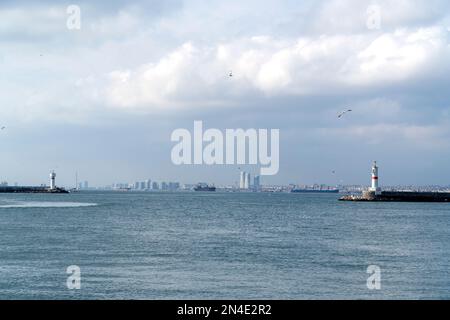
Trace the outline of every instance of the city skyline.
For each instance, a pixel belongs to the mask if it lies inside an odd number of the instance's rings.
[[[383,185],[448,185],[450,181],[450,109],[447,85],[450,81],[450,4],[441,0],[407,2],[387,0],[371,1],[266,1],[263,5],[256,1],[201,2],[188,0],[152,1],[115,1],[98,4],[83,0],[76,2],[81,14],[80,29],[73,30],[67,27],[67,5],[48,1],[5,1],[0,4],[2,85],[0,130],[0,180],[25,185],[46,184],[49,171],[56,170],[60,185],[73,186],[76,172],[93,186],[103,186],[118,181],[133,181],[147,176],[159,181],[208,182],[230,186],[238,181],[239,168],[256,176],[261,167],[236,165],[222,166],[175,166],[171,161],[171,133],[178,128],[191,128],[194,121],[201,120],[206,128],[231,129],[267,128],[280,130],[280,167],[277,175],[263,178],[263,184],[275,185],[324,183],[330,185],[366,184],[368,167],[373,160],[380,162]],[[343,110],[353,110],[341,117]]]
[[[390,185],[381,183],[380,188],[373,185],[373,168],[372,171],[372,180],[362,184],[340,184],[332,185],[318,182],[312,183],[266,184],[260,175],[251,176],[251,173],[243,171],[239,172],[238,180],[230,184],[217,184],[213,181],[204,182],[180,181],[161,180],[157,181],[149,178],[125,182],[114,182],[104,185],[92,185],[86,180],[78,182],[78,174],[75,178],[76,180],[74,185],[62,185],[55,182],[56,173],[53,170],[50,176],[51,180],[50,183],[41,183],[35,187],[61,187],[71,191],[78,190],[107,190],[138,191],[181,191],[192,190],[199,185],[208,185],[216,187],[223,190],[265,192],[281,191],[285,192],[289,192],[294,189],[332,189],[347,193],[359,192],[372,189],[389,190],[433,191],[446,191],[450,190],[450,184],[442,185],[430,184],[432,185],[410,185],[400,184]],[[0,186],[20,186],[17,182],[11,183],[7,181],[0,181]]]

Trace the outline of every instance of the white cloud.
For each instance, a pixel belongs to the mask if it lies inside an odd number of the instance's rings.
[[[139,5],[126,6],[114,12],[97,14],[102,10],[91,11],[92,7],[83,5],[84,28],[78,33],[69,33],[65,28],[66,11],[51,7],[3,9],[0,13],[1,22],[8,30],[32,32],[33,26],[28,21],[36,21],[35,33],[50,35],[56,43],[23,42],[19,46],[5,46],[0,62],[4,73],[13,76],[2,85],[6,89],[6,113],[13,115],[18,109],[17,104],[26,105],[21,86],[43,87],[46,97],[32,100],[33,110],[28,116],[45,117],[47,109],[49,118],[70,113],[70,105],[83,106],[76,109],[92,113],[101,106],[112,106],[119,110],[138,110],[151,112],[195,107],[246,106],[265,97],[275,99],[296,96],[358,95],[362,92],[382,96],[384,91],[399,86],[407,89],[409,84],[416,82],[426,82],[429,75],[439,75],[438,81],[446,81],[450,64],[448,26],[441,26],[439,18],[443,13],[427,7],[425,1],[417,1],[417,8],[405,2],[381,1],[376,2],[383,8],[385,22],[398,20],[399,25],[410,23],[411,27],[394,28],[375,33],[366,29],[364,18],[367,1],[337,0],[304,5],[285,3],[281,7],[274,2],[258,9],[257,2],[242,4],[238,1],[227,4],[210,3],[202,8],[201,13],[195,10],[201,3],[187,2],[178,13],[145,20],[146,13],[139,10]],[[292,32],[290,23],[306,16],[309,24],[316,20],[330,23],[311,33],[311,26]],[[274,28],[255,28],[268,17],[279,17],[283,12],[284,24],[266,24]],[[423,27],[413,25],[430,18],[435,26]],[[54,107],[66,104],[68,112],[55,112]],[[223,15],[216,10],[231,8],[234,15]],[[332,23],[345,24],[350,21],[344,31]],[[61,97],[68,97],[71,103],[60,103]],[[443,1],[433,1],[440,8]],[[235,33],[237,25],[244,31]],[[233,70],[233,78],[228,77],[229,70]],[[214,11],[212,16],[206,13]],[[90,16],[95,11],[96,17]]]
[[[275,39],[268,36],[262,36],[239,39],[231,42],[205,46],[199,46],[189,42],[163,56],[159,61],[144,64],[134,70],[116,70],[111,73],[111,83],[107,91],[108,101],[118,107],[149,109],[172,107],[181,107],[219,103],[226,104],[255,92],[266,96],[338,93],[342,94],[354,92],[356,88],[370,89],[390,86],[424,77],[443,66],[447,66],[450,59],[450,53],[447,37],[447,31],[437,27],[429,28],[403,29],[377,36],[348,35],[322,36],[318,38],[306,37],[293,40],[287,39]],[[233,79],[227,79],[228,70],[233,70]]]
[[[352,79],[355,84],[371,82],[375,84],[385,82],[393,83],[410,79],[418,73],[429,73],[428,68],[432,67],[436,59],[445,65],[448,61],[448,53],[450,53],[446,36],[442,29],[436,28],[420,29],[414,31],[404,30],[399,30],[390,34],[384,34],[376,39],[365,49],[357,55],[359,70]]]

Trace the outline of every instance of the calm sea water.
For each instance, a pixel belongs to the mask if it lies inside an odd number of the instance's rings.
[[[0,194],[0,299],[326,299],[450,299],[450,204],[402,203],[345,203],[337,201],[337,195],[228,193],[141,193],[88,192],[63,195]],[[81,290],[68,290],[66,269],[70,264],[81,267]],[[381,291],[367,290],[368,265],[378,265],[381,269]]]

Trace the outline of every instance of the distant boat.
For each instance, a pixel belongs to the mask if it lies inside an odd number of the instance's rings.
[[[339,193],[339,189],[293,189],[292,188],[291,193]]]
[[[211,186],[205,183],[199,183],[193,190],[197,192],[214,192],[216,191],[216,187],[215,186]]]
[[[115,189],[117,191],[127,192],[131,190],[131,188],[129,187],[123,187]]]

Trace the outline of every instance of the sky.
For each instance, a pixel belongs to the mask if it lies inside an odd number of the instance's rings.
[[[58,185],[73,186],[76,171],[80,179],[98,186],[149,179],[195,183],[201,181],[219,184],[234,184],[239,178],[238,166],[176,166],[171,162],[171,133],[178,128],[193,130],[194,120],[202,120],[205,128],[230,129],[280,129],[280,169],[277,175],[262,177],[263,184],[369,184],[371,162],[378,159],[381,185],[450,185],[450,3],[438,0],[405,0],[255,1],[203,1],[181,0],[125,1],[0,1],[0,126],[7,127],[0,132],[0,179],[25,185],[47,183],[50,170],[56,170]],[[68,5],[78,5],[81,14],[80,29],[67,28]],[[239,166],[255,175],[259,170],[258,166]],[[349,108],[354,110],[339,119],[336,115]]]

